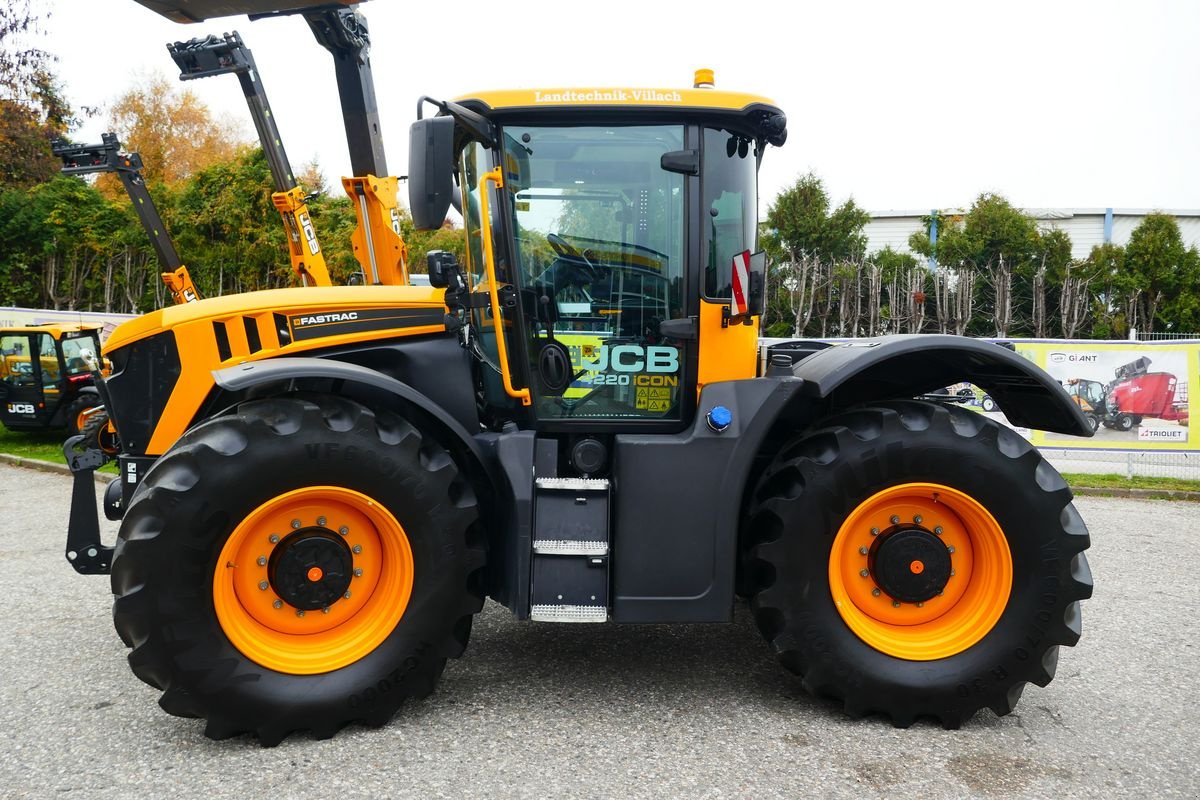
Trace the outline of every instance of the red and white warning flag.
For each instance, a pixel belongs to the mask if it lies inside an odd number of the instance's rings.
[[[734,255],[732,261],[732,301],[731,316],[741,316],[749,313],[748,299],[750,288],[750,266],[751,254],[748,249]]]

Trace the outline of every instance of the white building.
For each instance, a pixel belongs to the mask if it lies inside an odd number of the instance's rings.
[[[1069,234],[1072,244],[1072,256],[1076,259],[1086,259],[1094,245],[1110,242],[1122,245],[1128,244],[1131,233],[1152,209],[1076,208],[1022,210],[1034,218],[1042,230],[1059,229]],[[870,212],[871,218],[864,231],[867,237],[867,252],[872,253],[890,245],[895,251],[911,253],[908,243],[909,235],[925,229],[921,218],[935,213],[940,221],[960,217],[966,212],[961,209],[937,209],[926,211],[882,211]],[[1166,210],[1177,219],[1185,245],[1200,247],[1200,210]]]

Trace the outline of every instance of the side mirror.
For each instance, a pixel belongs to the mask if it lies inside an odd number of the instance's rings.
[[[455,122],[453,117],[443,116],[419,120],[413,123],[410,130],[410,149],[408,182],[410,207],[414,227],[418,230],[434,230],[442,228],[453,197],[454,144]]]
[[[766,303],[766,254],[763,250],[751,255],[749,268],[750,278],[750,288],[748,302],[750,314],[761,317],[765,313]]]
[[[430,285],[435,288],[448,288],[456,280],[458,273],[458,265],[455,255],[449,251],[436,250],[427,252],[427,266]]]

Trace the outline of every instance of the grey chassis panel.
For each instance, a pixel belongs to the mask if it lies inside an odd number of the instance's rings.
[[[613,621],[642,623],[728,621],[732,614],[736,547],[743,497],[768,433],[782,414],[795,415],[798,428],[811,424],[815,404],[798,395],[805,384],[791,377],[754,379],[711,384],[703,389],[695,423],[690,430],[677,434],[618,435],[615,439],[614,473],[617,477],[612,550]],[[723,433],[714,433],[705,422],[705,413],[718,404],[731,410],[734,420]]]
[[[912,397],[965,380],[987,391],[1013,425],[1086,437],[1093,435],[1081,409],[1051,376],[1031,362],[999,344],[962,337],[924,334],[892,336],[844,343],[814,353],[794,365],[793,374],[809,383],[806,394],[825,399],[831,408],[842,408],[872,401]]]

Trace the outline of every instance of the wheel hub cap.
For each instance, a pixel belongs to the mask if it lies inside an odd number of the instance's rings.
[[[353,559],[349,546],[338,536],[327,528],[313,527],[294,532],[282,541],[272,554],[268,568],[268,579],[271,586],[281,599],[298,609],[317,610],[332,604],[344,595],[352,580]]]
[[[879,587],[888,595],[902,602],[914,603],[927,601],[942,593],[950,578],[951,560],[945,544],[931,532],[919,527],[908,527],[879,537],[869,558],[869,569]]]

